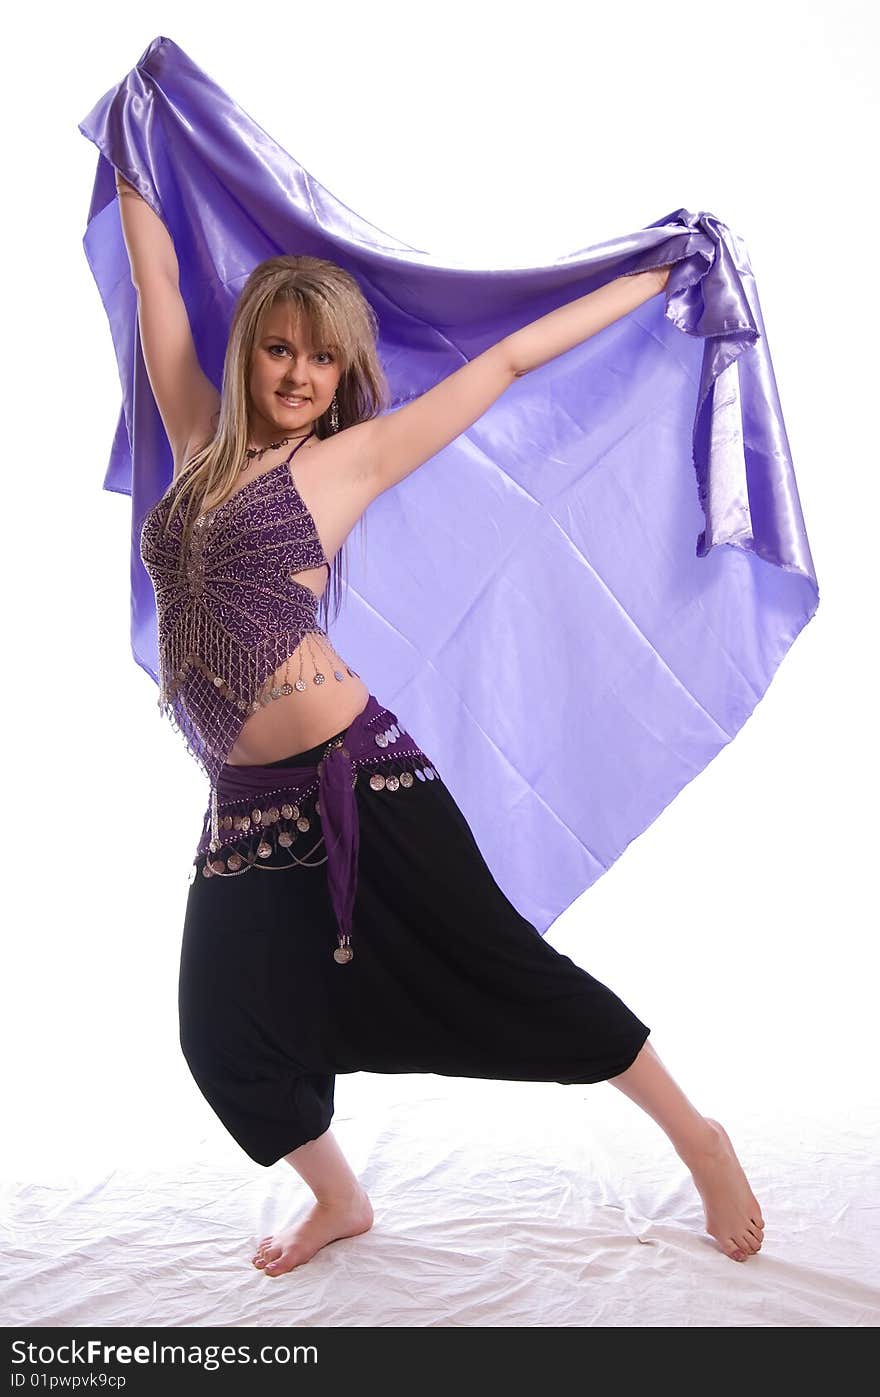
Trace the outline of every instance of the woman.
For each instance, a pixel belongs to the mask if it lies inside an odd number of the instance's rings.
[[[309,1214],[261,1241],[252,1263],[274,1277],[305,1263],[323,1244],[370,1229],[373,1209],[329,1130],[336,1072],[364,1070],[573,1082],[609,1081],[656,1120],[690,1170],[704,1204],[706,1229],[726,1255],[741,1262],[761,1248],[765,1222],[724,1127],[696,1111],[647,1041],[650,1031],[614,993],[552,948],[503,896],[435,765],[334,650],[322,625],[337,554],[371,502],[464,432],[518,377],[566,351],[664,290],[668,267],[620,278],[505,337],[403,408],[380,417],[387,400],[373,314],[353,277],[332,262],[310,257],[274,257],[254,268],[236,305],[219,396],[199,366],[178,281],[176,253],[164,223],[117,171],[123,229],[137,295],[141,343],[153,391],[173,450],[175,479],[144,522],[142,556],[156,588],[163,704],[212,782],[186,913],[180,968],[180,1043],[197,1084],[232,1136],[261,1165],[285,1158],[316,1195]]]

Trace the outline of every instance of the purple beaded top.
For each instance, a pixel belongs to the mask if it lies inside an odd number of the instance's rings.
[[[223,503],[197,518],[181,574],[182,510],[164,531],[177,486],[173,485],[146,515],[141,534],[141,556],[155,589],[158,621],[159,707],[183,736],[190,751],[214,784],[247,717],[273,699],[307,688],[303,678],[266,690],[266,682],[294,652],[306,635],[327,636],[317,622],[318,596],[292,574],[328,563],[314,520],[295,483],[288,463],[302,441],[287,458],[251,480]]]

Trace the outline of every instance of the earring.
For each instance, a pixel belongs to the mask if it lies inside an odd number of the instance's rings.
[[[335,433],[339,430],[339,419],[336,392],[334,391],[331,407],[331,412],[330,421],[331,431]]]

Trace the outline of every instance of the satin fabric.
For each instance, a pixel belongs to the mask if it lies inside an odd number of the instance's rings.
[[[514,383],[472,427],[369,508],[366,553],[349,548],[350,587],[332,637],[338,650],[438,760],[496,878],[516,907],[543,933],[736,734],[761,698],[790,645],[817,608],[819,595],[756,287],[744,241],[713,214],[679,209],[641,229],[537,268],[491,270],[443,266],[363,220],[319,185],[171,40],[159,35],[128,74],[99,100],[78,128],[99,150],[83,245],[110,323],[122,388],[122,405],[103,488],[132,494],[131,641],[136,662],[157,677],[155,601],[138,552],[142,518],[172,479],[172,457],[139,351],[136,304],[117,206],[114,166],[138,188],[172,232],[201,366],[219,389],[226,340],[238,292],[256,262],[283,252],[329,257],[351,272],[376,310],[393,411],[509,332],[624,273],[674,262],[665,291],[602,332]]]

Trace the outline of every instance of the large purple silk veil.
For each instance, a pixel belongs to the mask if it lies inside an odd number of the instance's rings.
[[[218,388],[234,303],[254,264],[279,253],[307,253],[331,259],[352,272],[379,317],[381,354],[396,408],[508,333],[624,272],[674,261],[666,290],[603,332],[514,383],[474,426],[369,507],[366,556],[349,540],[349,591],[331,636],[339,652],[431,756],[464,812],[499,886],[542,934],[736,733],[755,707],[792,642],[817,608],[819,596],[755,283],[743,241],[713,215],[680,209],[645,228],[536,269],[448,269],[362,220],[319,185],[169,39],[160,36],[78,126],[100,151],[83,245],[111,326],[123,400],[103,487],[132,496],[131,641],[136,662],[158,678],[154,592],[138,552],[142,519],[172,479],[172,455],[148,380],[137,334],[137,306],[117,207],[114,166],[133,183],[171,229],[201,366]]]

